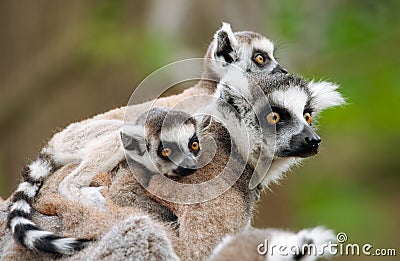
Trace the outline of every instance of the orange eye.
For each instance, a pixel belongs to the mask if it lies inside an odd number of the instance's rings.
[[[262,64],[263,64],[265,60],[263,56],[260,54],[259,54],[255,56],[254,59],[257,63],[261,65]]]
[[[171,155],[172,151],[170,148],[163,148],[161,152],[161,153],[163,157],[167,157]]]
[[[274,124],[278,123],[280,119],[280,115],[279,114],[275,112],[272,112],[268,114],[266,118],[267,120],[270,124]]]
[[[309,113],[305,113],[303,116],[307,123],[310,124],[311,124],[312,120],[311,114]]]
[[[191,144],[191,149],[195,151],[197,151],[199,148],[199,142],[196,141]]]

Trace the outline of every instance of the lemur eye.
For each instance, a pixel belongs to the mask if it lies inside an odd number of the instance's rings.
[[[303,116],[307,123],[310,124],[311,124],[312,120],[312,117],[310,113],[305,113]]]
[[[265,60],[263,56],[260,54],[256,54],[254,58],[255,62],[256,62],[260,65],[261,65],[263,64]]]
[[[168,148],[163,148],[161,152],[161,154],[163,157],[167,157],[171,155],[172,153],[172,149]]]
[[[199,150],[199,142],[195,141],[191,144],[191,148],[194,152],[195,151]]]
[[[267,120],[270,124],[274,124],[278,123],[280,119],[280,115],[279,114],[275,112],[272,112],[268,114],[266,118]]]

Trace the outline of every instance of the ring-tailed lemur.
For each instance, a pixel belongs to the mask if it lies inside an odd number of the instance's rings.
[[[61,133],[56,134],[36,160],[27,166],[23,172],[24,182],[20,184],[15,194],[9,218],[11,226],[18,220],[23,220],[31,210],[30,206],[45,178],[52,173],[57,165],[61,165],[71,162],[79,162],[83,156],[75,153],[78,149],[82,149],[81,144],[88,149],[97,148],[96,154],[109,155],[108,146],[98,147],[96,143],[86,144],[85,141],[89,141],[96,137],[101,137],[103,144],[116,144],[115,136],[108,140],[107,133],[119,128],[119,122],[123,119],[125,108],[120,108],[78,123],[71,124]],[[241,32],[233,33],[229,24],[224,23],[221,29],[216,32],[207,52],[204,70],[204,78],[220,79],[231,65],[237,66],[246,71],[285,72],[283,68],[278,64],[273,55],[273,45],[271,41],[261,35],[251,32]],[[82,164],[60,184],[59,192],[70,199],[77,199],[84,203],[90,202],[100,206],[106,204],[100,192],[101,188],[86,188],[90,183],[92,175],[81,175]],[[159,99],[157,105],[173,106],[178,101],[192,95],[214,92],[217,82],[200,81],[200,83],[179,95]],[[98,162],[99,166],[86,166],[88,174],[100,168],[106,169],[111,166],[106,164],[117,161],[120,155],[112,155],[105,161]],[[59,243],[66,243],[72,246],[74,242],[65,242],[60,239]],[[62,153],[58,154],[52,152],[67,150],[66,154]],[[32,236],[47,236],[47,234],[35,234]],[[139,112],[142,105],[135,105]],[[47,154],[52,154],[52,159],[48,158]],[[26,201],[30,204],[17,203]],[[89,128],[93,132],[86,132]],[[24,241],[21,237],[18,241]],[[95,126],[102,126],[101,129]]]
[[[199,131],[197,121],[185,112],[167,108],[152,108],[151,110],[142,114],[134,124],[125,124],[120,121],[99,121],[90,129],[75,126],[67,135],[62,136],[67,139],[59,142],[68,142],[67,146],[58,146],[57,139],[53,139],[36,160],[25,168],[23,173],[25,178],[24,182],[20,184],[12,199],[8,220],[8,224],[11,229],[15,239],[20,243],[28,248],[52,253],[69,254],[85,245],[85,240],[59,237],[51,232],[41,230],[31,221],[32,203],[37,192],[47,177],[61,164],[66,164],[70,162],[80,162],[79,167],[67,176],[65,180],[82,179],[82,183],[92,180],[97,173],[109,171],[125,158],[125,151],[128,158],[137,162],[149,172],[149,178],[158,173],[168,176],[175,176],[180,177],[192,174],[197,165],[196,156],[199,152],[201,147],[198,139]],[[93,195],[93,204],[102,204],[103,195]],[[94,194],[93,190],[99,193],[100,188],[87,188],[89,193]],[[85,139],[76,138],[85,133]],[[62,155],[62,159],[54,157]]]
[[[248,178],[253,172],[247,168],[247,180],[239,180],[235,186],[226,193],[211,201],[199,204],[185,205],[169,204],[170,208],[176,211],[180,224],[179,231],[180,239],[184,242],[183,246],[191,245],[190,249],[183,249],[182,245],[178,247],[184,256],[201,256],[208,255],[214,246],[225,234],[239,231],[250,223],[252,207],[254,200],[248,187]],[[265,74],[249,74],[250,90],[261,80],[261,88],[268,99],[267,105],[257,96],[246,96],[254,107],[260,109],[255,111],[270,125],[271,113],[261,108],[269,107],[270,103],[287,112],[282,119],[274,120],[275,124],[279,123],[280,127],[278,134],[293,140],[301,134],[304,135],[304,124],[303,113],[306,106],[310,106],[316,111],[335,105],[342,101],[340,96],[335,90],[337,86],[326,82],[316,83],[302,81],[299,77],[287,75],[277,75],[271,80],[266,80],[269,76]],[[219,85],[221,98],[226,100],[240,111],[241,118],[230,118],[238,121],[237,126],[248,127],[246,119],[251,121],[255,118],[253,113],[243,103],[244,98],[223,85]],[[294,144],[284,140],[278,140],[278,153],[275,159],[290,157],[301,157],[308,156],[314,153],[304,154],[304,148],[315,152],[315,148],[307,147],[306,138],[301,142]],[[224,148],[225,153],[216,153],[218,157],[230,156],[230,146],[229,133],[220,128],[210,128],[208,130]],[[204,176],[208,175],[215,176],[217,168],[224,167],[223,161],[214,160],[205,169],[197,170]],[[222,109],[224,108],[219,108],[227,119],[231,115]],[[295,92],[296,96],[283,95],[287,91]],[[278,154],[288,149],[291,154]],[[273,95],[274,91],[281,92],[281,96]],[[255,83],[250,79],[254,76]],[[297,100],[298,96],[305,99]],[[253,125],[259,123],[254,120]],[[204,227],[207,222],[209,226]],[[219,213],[215,213],[217,208]]]
[[[156,106],[174,107],[186,98],[197,95],[213,95],[219,82],[230,68],[235,67],[247,72],[256,72],[260,71],[273,74],[276,73],[285,73],[288,71],[278,63],[274,56],[274,44],[271,40],[260,34],[254,32],[248,31],[233,32],[229,23],[223,23],[221,28],[215,32],[213,39],[209,45],[204,58],[203,73],[199,83],[179,94],[167,97],[158,98],[156,102]],[[87,121],[102,119],[114,119],[123,120],[128,107],[121,107],[93,117]],[[207,105],[201,98],[189,106],[181,107],[177,108],[190,112],[194,112],[199,108]],[[138,115],[149,107],[150,102],[137,105],[129,106],[130,112],[136,111]]]
[[[232,132],[233,138],[238,141],[238,146],[241,151],[249,151],[249,164],[256,168],[258,161],[264,162],[271,156],[271,152],[260,156],[260,147],[269,148],[268,133],[273,127],[276,131],[275,151],[272,163],[265,178],[259,180],[263,187],[280,179],[283,173],[302,158],[312,156],[317,153],[321,140],[311,124],[321,111],[327,108],[344,104],[344,98],[336,91],[338,85],[324,81],[317,82],[305,80],[299,76],[291,74],[283,75],[278,74],[270,75],[258,72],[247,74],[247,81],[241,80],[242,76],[238,75],[236,71],[232,75],[228,73],[218,86],[216,94],[228,106],[221,104],[219,111],[225,119],[237,118],[240,114],[238,121],[232,122],[233,130],[246,129],[250,140],[248,144],[243,143],[242,132]],[[291,132],[282,128],[283,125],[287,125]],[[254,173],[263,176],[265,172],[261,167],[261,173]],[[229,85],[234,86],[233,90]]]
[[[215,106],[213,110],[219,111],[218,118],[227,126],[231,125],[233,132],[229,132],[224,126],[215,119],[203,134],[213,138],[218,149],[212,161],[207,165],[195,171],[193,175],[182,178],[182,182],[191,183],[212,180],[220,173],[224,171],[240,176],[234,185],[219,196],[208,201],[195,204],[183,204],[167,202],[159,200],[160,204],[164,205],[173,211],[177,217],[178,227],[178,237],[171,235],[176,253],[184,260],[198,260],[210,255],[213,249],[225,235],[238,232],[249,227],[251,223],[252,214],[257,198],[256,191],[250,189],[249,185],[259,154],[259,146],[268,141],[263,137],[263,131],[269,132],[273,126],[276,130],[275,150],[273,155],[266,155],[273,158],[271,168],[267,172],[264,184],[279,178],[291,163],[303,158],[315,155],[318,151],[320,139],[311,125],[312,121],[311,117],[316,117],[321,110],[341,104],[344,100],[336,90],[338,86],[332,83],[307,81],[298,76],[286,74],[276,74],[272,76],[264,73],[248,73],[243,81],[228,74],[218,86],[217,96],[220,100],[210,106]],[[249,148],[242,148],[242,141],[246,133],[255,139],[246,144]],[[241,167],[246,162],[242,152],[246,149],[251,152],[248,159],[247,165],[241,174]],[[244,86],[239,86],[239,92],[229,87],[226,83],[236,86],[244,82]],[[208,143],[202,142],[202,152],[207,154]],[[189,193],[186,197],[192,197]]]

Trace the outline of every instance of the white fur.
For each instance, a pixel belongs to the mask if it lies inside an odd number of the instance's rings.
[[[35,196],[38,190],[38,189],[37,185],[34,185],[28,182],[24,182],[20,184],[17,189],[16,192],[23,192],[30,198],[31,198]]]
[[[38,159],[34,161],[29,165],[30,173],[30,175],[33,179],[38,180],[39,180],[46,177],[51,173],[52,169],[52,167],[49,162],[45,161],[41,159]]]
[[[226,32],[230,41],[231,44],[234,48],[237,44],[237,41],[235,37],[234,36],[233,32],[229,23],[224,22],[223,21],[222,26],[214,35],[214,40],[212,50],[213,55],[214,53],[214,57],[212,57],[218,61],[226,62],[224,60],[220,58],[215,56],[217,47],[217,42],[219,33],[222,31]],[[217,65],[216,67],[221,67]]]
[[[217,33],[220,31],[224,31],[228,34],[229,40],[230,40],[232,45],[235,46],[238,44],[236,38],[235,38],[230,24],[226,22],[222,22],[222,26],[220,30]]]
[[[34,225],[35,225],[32,221],[23,217],[16,217],[12,219],[10,223],[10,228],[11,226],[12,233],[14,233],[15,226],[19,224]]]
[[[268,53],[269,57],[273,63],[274,62],[277,63],[273,55],[274,51],[274,44],[270,39],[264,38],[262,39],[254,39],[252,42],[252,49],[261,50],[267,53]]]
[[[329,242],[336,243],[337,240],[335,235],[333,231],[325,228],[321,226],[313,228],[311,228],[302,230],[298,232],[299,237],[307,238],[312,240],[314,245],[316,246],[317,256],[330,256],[331,254],[326,248],[324,245],[328,244]],[[304,259],[307,260],[312,260],[311,258],[309,259]]]
[[[275,103],[276,103],[280,105],[284,108],[290,111],[294,114],[300,119],[303,119],[305,123],[305,121],[303,118],[303,114],[304,108],[307,102],[308,98],[307,94],[303,91],[298,88],[293,86],[292,88],[285,90],[280,90],[274,91],[271,95],[272,99],[271,100]]]
[[[289,171],[293,165],[300,162],[301,160],[302,159],[292,158],[294,157],[290,157],[288,158],[276,158],[273,160],[266,176],[262,182],[262,185],[268,188],[271,183],[279,183],[279,180],[283,178],[285,173]]]
[[[31,209],[31,206],[24,200],[20,200],[15,202],[11,204],[10,212],[17,210],[22,211],[26,213],[30,213]]]
[[[226,74],[221,80],[221,81],[217,86],[217,88],[216,97],[220,97],[220,94],[221,88],[228,88],[223,86],[224,84],[229,85],[230,88],[232,88],[245,97],[250,97],[250,89],[249,91],[248,81],[242,71],[233,69],[234,70],[229,70]]]
[[[312,105],[318,112],[324,109],[335,106],[342,105],[346,102],[339,92],[335,91],[339,86],[333,83],[324,81],[316,82],[312,81],[307,85],[310,91],[313,99]]]
[[[196,130],[193,124],[184,124],[180,126],[175,126],[178,128],[174,128],[166,130],[163,129],[161,132],[161,139],[162,141],[173,142],[177,142],[180,146],[184,146],[185,147],[181,149],[187,148],[188,142],[193,135],[196,134]]]
[[[85,146],[81,150],[82,160],[78,167],[67,176],[59,185],[59,193],[67,197],[68,199],[81,201],[85,204],[92,206],[103,208],[106,206],[106,201],[101,192],[102,187],[94,188],[87,188],[96,174],[103,172],[108,172],[120,162],[124,159],[124,150],[121,145],[120,138],[120,129],[116,130],[105,134],[92,140],[87,142]]]
[[[25,245],[29,248],[33,249],[34,247],[34,242],[41,238],[51,235],[53,235],[53,233],[47,231],[37,230],[30,230],[26,232],[24,240]]]
[[[150,171],[156,173],[158,172],[157,168],[154,163],[152,159],[152,157],[157,157],[157,155],[151,156],[146,149],[144,155],[139,155],[135,152],[125,150],[126,156],[132,159],[137,162],[139,162],[144,166]],[[134,173],[133,173],[134,175],[136,174]]]
[[[245,45],[239,45],[237,49],[238,56],[240,57],[240,61],[235,63],[234,65],[244,71],[251,68],[251,71],[259,71],[261,70],[266,72],[270,72],[279,64],[274,57],[274,46],[273,42],[268,39],[264,37],[261,39],[253,39],[249,44]],[[258,68],[251,59],[253,55],[254,50],[256,50],[267,53],[271,61],[262,68]]]
[[[66,254],[70,254],[73,250],[72,245],[76,243],[78,241],[74,238],[62,238],[52,241],[53,245],[55,245],[59,251],[61,253]]]

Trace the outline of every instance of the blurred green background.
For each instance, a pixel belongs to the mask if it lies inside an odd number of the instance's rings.
[[[330,80],[339,83],[349,105],[324,112],[319,122],[319,133],[323,140],[320,154],[292,171],[280,186],[273,186],[272,191],[263,196],[256,221],[257,227],[280,227],[294,229],[322,225],[347,234],[351,243],[371,243],[376,248],[396,248],[400,252],[400,190],[400,119],[399,115],[400,97],[400,1],[354,0],[322,1],[318,0],[296,1],[165,1],[22,1],[2,0],[0,6],[0,196],[6,199],[17,186],[21,166],[34,157],[52,134],[68,124],[126,104],[133,90],[142,79],[159,67],[178,60],[203,56],[214,32],[220,27],[222,21],[230,22],[234,31],[250,30],[265,34],[277,44],[276,55],[281,63],[292,72],[300,73],[310,78]],[[337,260],[364,260],[364,257],[342,257]],[[375,258],[369,260],[398,260],[392,257]]]

